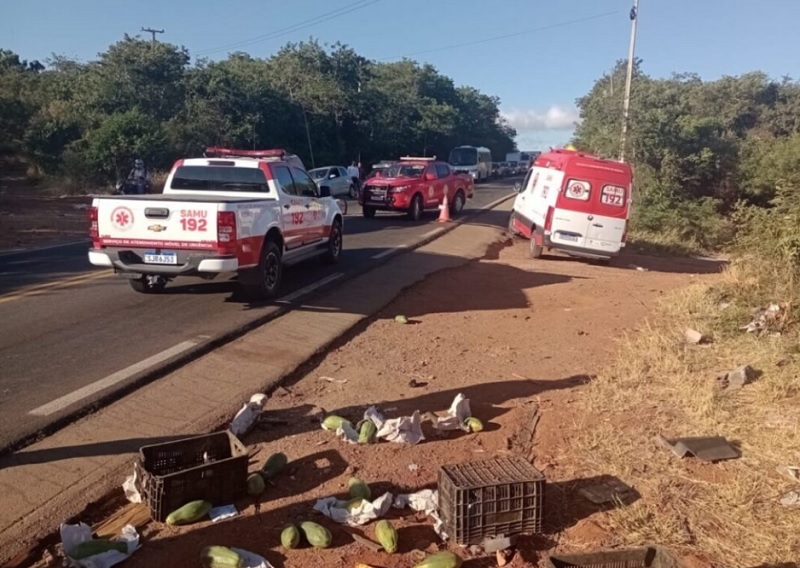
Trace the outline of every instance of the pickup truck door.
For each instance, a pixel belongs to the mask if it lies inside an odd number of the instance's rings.
[[[288,167],[282,165],[272,166],[274,179],[279,187],[279,197],[285,247],[287,251],[295,249],[301,246],[306,238],[305,216],[309,199],[301,195],[301,189],[296,182]]]
[[[443,200],[446,194],[451,205],[455,195],[455,181],[452,177],[452,169],[446,164],[436,164],[437,173],[439,178],[439,183],[441,187],[440,191],[441,193],[440,200]]]
[[[304,200],[302,216],[303,238],[303,245],[307,245],[316,243],[322,240],[324,236],[326,217],[326,200],[319,198],[319,188],[314,180],[304,171],[297,168],[293,168],[292,173],[299,196]]]
[[[434,208],[440,204],[442,199],[442,185],[441,180],[439,180],[435,164],[430,164],[425,170],[423,177],[425,185],[425,208],[428,209]]]

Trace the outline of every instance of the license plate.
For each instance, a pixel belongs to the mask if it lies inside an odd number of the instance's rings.
[[[378,201],[382,202],[386,200],[386,192],[384,191],[371,191],[370,194],[370,199],[373,201]]]
[[[158,253],[152,252],[148,252],[144,254],[144,259],[145,263],[150,264],[156,264],[177,265],[178,261],[176,253],[172,252],[166,252]]]
[[[578,235],[564,234],[559,233],[559,238],[562,240],[576,242],[578,241]]]

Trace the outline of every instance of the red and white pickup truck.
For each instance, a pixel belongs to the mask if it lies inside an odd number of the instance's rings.
[[[359,197],[359,202],[362,207],[363,215],[368,218],[374,217],[377,210],[398,211],[405,211],[410,219],[417,221],[426,209],[437,209],[442,203],[446,194],[450,209],[453,214],[461,213],[467,198],[472,198],[474,193],[474,182],[471,175],[457,172],[448,164],[431,158],[419,158],[405,157],[384,169],[377,175],[366,180]]]
[[[171,279],[180,276],[196,276],[211,279],[222,273],[238,272],[238,280],[250,297],[267,300],[278,294],[284,266],[319,255],[329,262],[339,261],[343,242],[343,214],[326,185],[319,187],[307,173],[300,159],[281,150],[236,150],[210,147],[202,158],[179,160],[173,167],[166,181],[163,195],[95,197],[90,210],[92,247],[88,254],[92,265],[110,268],[128,278],[134,290],[144,293],[160,293]]]

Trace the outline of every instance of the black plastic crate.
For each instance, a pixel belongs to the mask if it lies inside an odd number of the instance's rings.
[[[230,504],[246,494],[247,471],[249,458],[246,447],[230,432],[224,431],[140,448],[139,469],[142,474],[141,486],[144,500],[147,504],[154,520],[163,522],[170,513],[190,501],[205,500],[216,506]]]
[[[650,546],[643,548],[589,553],[560,555],[551,555],[548,559],[547,564],[548,568],[681,568],[681,565],[671,553],[659,547]]]
[[[545,477],[527,461],[517,457],[484,460],[444,466],[440,469],[438,479],[439,509],[447,534],[459,544],[480,544],[486,537],[509,536],[526,533],[541,533],[544,498]]]

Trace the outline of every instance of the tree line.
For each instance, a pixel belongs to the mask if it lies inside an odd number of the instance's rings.
[[[299,155],[307,165],[347,164],[356,159],[366,164],[407,154],[446,156],[452,147],[463,144],[488,146],[496,156],[515,150],[514,131],[499,114],[499,99],[468,86],[458,86],[432,66],[407,60],[390,63],[372,62],[345,45],[322,46],[315,40],[288,44],[270,58],[262,59],[238,52],[221,61],[199,60],[193,63],[187,48],[126,36],[88,63],[55,55],[44,64],[22,60],[18,54],[0,49],[0,156],[22,156],[37,174],[77,183],[109,183],[128,171],[134,157],[142,157],[151,168],[168,168],[177,157],[197,155],[210,144],[246,148],[284,148]]]
[[[800,189],[800,85],[787,76],[776,81],[760,71],[706,82],[695,74],[677,74],[665,79],[652,78],[643,72],[641,59],[634,64],[628,152],[635,170],[634,228],[652,233],[670,231],[705,246],[712,246],[735,235],[737,221],[743,219],[748,208],[771,209],[789,193]],[[582,120],[576,130],[574,143],[578,148],[615,158],[620,152],[621,113],[627,61],[620,61],[613,70],[596,81],[589,93],[577,100]]]

